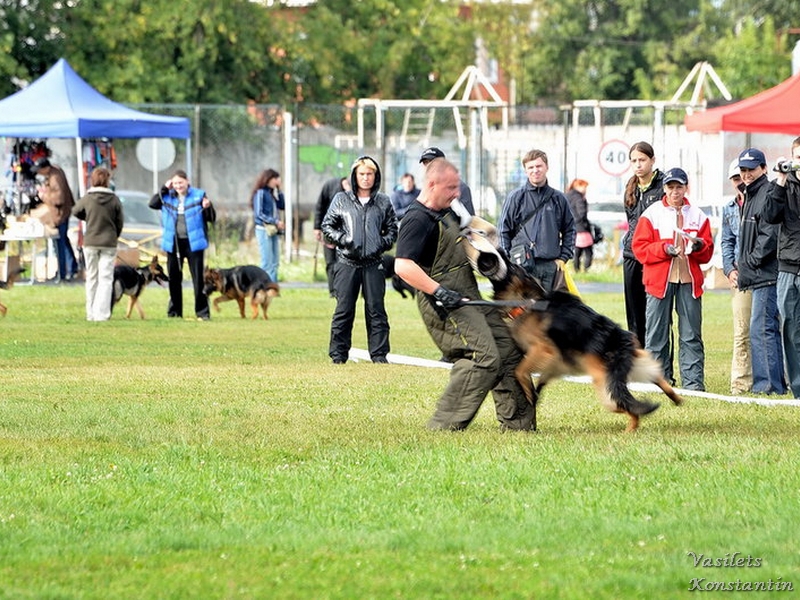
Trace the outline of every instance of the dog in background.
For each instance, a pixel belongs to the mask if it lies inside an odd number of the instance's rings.
[[[395,257],[389,254],[382,254],[382,264],[385,274],[386,279],[391,279],[392,287],[404,298],[415,296],[416,290],[395,273]]]
[[[598,397],[608,410],[628,415],[627,432],[636,431],[641,417],[657,409],[659,404],[637,400],[626,386],[629,381],[655,383],[677,406],[684,401],[664,378],[661,366],[646,350],[640,348],[633,334],[623,329],[609,318],[596,312],[571,293],[555,291],[547,294],[536,279],[530,276],[519,266],[507,263],[508,272],[503,280],[493,282],[495,299],[506,302],[520,301],[519,308],[508,309],[509,324],[513,337],[524,352],[524,357],[515,370],[515,376],[522,386],[529,401],[535,406],[545,386],[550,381],[569,374],[587,374],[592,380]],[[538,380],[534,386],[533,373],[539,373]]]
[[[257,319],[260,306],[264,319],[268,319],[267,311],[272,298],[280,295],[278,283],[272,281],[268,274],[259,267],[250,265],[227,268],[206,268],[204,274],[205,293],[210,296],[214,292],[221,294],[213,300],[213,305],[217,313],[221,311],[219,303],[234,300],[238,303],[241,317],[245,319],[245,299],[249,297],[252,311],[252,319]]]
[[[156,254],[147,265],[138,268],[126,265],[115,265],[112,293],[112,309],[121,299],[124,294],[129,297],[125,318],[129,319],[135,306],[141,319],[145,318],[144,311],[139,299],[144,290],[150,282],[155,282],[163,287],[168,281],[168,276],[158,262],[158,258]]]
[[[0,289],[10,290],[13,286],[19,275],[25,271],[25,268],[20,267],[13,270],[9,273],[6,281],[0,281]],[[0,301],[0,315],[5,317],[7,313],[7,306]]]

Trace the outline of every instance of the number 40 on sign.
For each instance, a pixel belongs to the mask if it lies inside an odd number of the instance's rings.
[[[624,174],[629,168],[629,147],[627,143],[621,140],[614,139],[603,143],[600,149],[598,157],[600,168],[606,173],[613,176],[619,176]]]

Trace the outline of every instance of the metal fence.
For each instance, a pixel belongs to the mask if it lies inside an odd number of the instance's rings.
[[[589,202],[619,202],[628,177],[627,148],[642,139],[653,144],[660,169],[680,165],[689,173],[692,191],[696,196],[721,199],[725,192],[725,166],[747,142],[755,143],[758,136],[726,136],[687,133],[682,125],[686,105],[642,101],[618,102],[580,101],[566,107],[517,106],[504,115],[498,110],[481,111],[467,107],[459,111],[438,107],[393,108],[360,110],[356,102],[349,106],[301,104],[289,107],[273,105],[139,105],[134,108],[148,112],[188,117],[192,122],[191,156],[188,165],[186,143],[177,140],[173,164],[149,170],[136,155],[143,141],[116,140],[119,163],[116,174],[119,187],[150,191],[176,168],[189,167],[193,184],[206,190],[224,217],[244,221],[249,215],[249,193],[259,171],[270,166],[282,173],[291,219],[289,232],[295,244],[309,236],[316,197],[326,179],[346,175],[353,160],[364,153],[373,156],[382,167],[383,189],[389,193],[406,171],[422,179],[418,156],[426,146],[437,145],[460,169],[473,194],[474,203],[480,215],[495,219],[507,194],[525,180],[520,158],[531,147],[547,151],[550,161],[549,182],[561,190],[576,176],[589,181]],[[760,142],[767,148],[783,144],[783,139]]]

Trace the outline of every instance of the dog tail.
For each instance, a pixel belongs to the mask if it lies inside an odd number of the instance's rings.
[[[660,366],[651,358],[649,364],[643,362],[636,350],[632,335],[628,332],[620,331],[616,340],[610,340],[608,360],[607,364],[608,372],[607,386],[610,397],[620,411],[633,415],[640,416],[648,414],[656,410],[660,405],[656,403],[644,402],[636,399],[631,393],[627,385],[628,381],[635,375],[637,379],[645,374],[651,377],[648,381],[653,381],[652,374],[660,371]]]

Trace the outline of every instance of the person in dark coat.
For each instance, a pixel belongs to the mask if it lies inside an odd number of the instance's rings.
[[[324,183],[319,195],[315,206],[314,221],[314,235],[318,243],[322,243],[325,263],[326,267],[326,275],[330,297],[335,297],[334,286],[334,272],[336,261],[336,247],[332,244],[325,242],[322,234],[321,225],[334,197],[337,193],[351,189],[350,184],[349,177],[336,177],[328,180]]]
[[[588,182],[582,179],[574,179],[569,185],[565,194],[569,203],[575,222],[575,229],[576,233],[573,263],[576,272],[580,271],[582,263],[585,271],[589,269],[593,260],[593,240],[590,223],[588,217],[588,202],[586,196],[586,191],[588,187]]]
[[[389,350],[389,323],[384,304],[386,281],[382,258],[382,254],[392,248],[397,238],[398,229],[397,220],[388,195],[380,192],[381,172],[377,162],[369,156],[361,156],[353,165],[350,177],[351,191],[337,192],[320,226],[325,240],[337,248],[337,262],[334,279],[334,287],[337,303],[332,318],[329,348],[329,355],[335,365],[347,362],[351,345],[352,331],[359,295],[363,293],[365,318],[370,356],[373,363],[386,363]]]
[[[792,141],[791,160],[779,159],[776,166],[777,174],[773,185],[769,188],[763,217],[767,222],[780,225],[780,233],[778,245],[779,258],[777,288],[778,306],[781,316],[782,339],[789,385],[794,398],[800,398],[800,181],[797,168],[800,167],[800,136]]]
[[[780,226],[768,223],[764,218],[770,184],[767,176],[766,159],[762,150],[749,148],[739,154],[738,164],[742,180],[745,185],[740,226],[738,265],[738,284],[740,290],[752,290],[752,309],[750,327],[751,356],[753,376],[752,393],[783,395],[786,391],[784,374],[783,351],[780,333],[780,318],[777,299],[778,259],[778,238]]]

